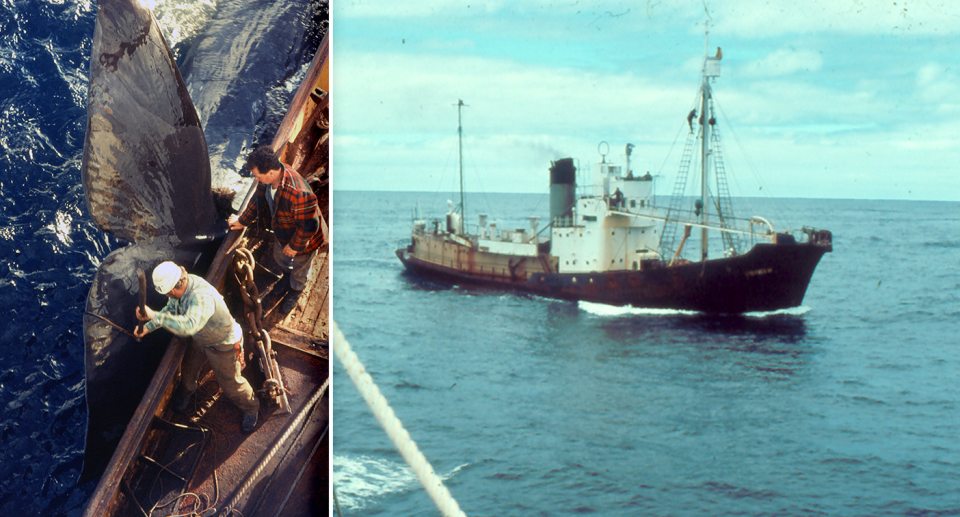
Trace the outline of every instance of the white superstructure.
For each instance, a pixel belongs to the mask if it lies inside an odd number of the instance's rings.
[[[551,236],[551,255],[558,258],[558,273],[583,273],[630,270],[640,270],[645,260],[658,259],[659,231],[663,219],[650,218],[656,215],[652,206],[653,182],[649,175],[639,178],[633,177],[631,173],[624,177],[621,166],[603,162],[595,166],[596,183],[592,190],[594,195],[578,198],[569,215],[554,218]]]

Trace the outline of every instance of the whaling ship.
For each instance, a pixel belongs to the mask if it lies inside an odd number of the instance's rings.
[[[804,227],[800,232],[777,232],[766,218],[737,219],[733,215],[714,111],[710,81],[720,75],[720,49],[715,55],[705,55],[698,107],[687,118],[690,128],[670,206],[654,206],[653,178],[648,174],[636,178],[630,169],[631,144],[626,145],[626,167],[605,160],[596,165],[594,184],[577,194],[576,168],[571,157],[554,161],[550,169],[550,221],[541,229],[538,217],[531,217],[528,229],[510,230],[499,228],[480,213],[476,232],[466,233],[464,223],[461,162],[461,200],[458,207],[451,202],[444,221],[415,218],[410,240],[396,249],[397,256],[408,270],[419,277],[443,283],[515,291],[559,299],[587,301],[613,305],[723,313],[772,311],[800,306],[817,265],[825,253],[832,251],[832,232]],[[699,256],[694,260],[683,259],[682,251],[694,228],[699,229]],[[690,172],[696,162],[700,165],[698,196],[684,196]],[[710,236],[719,233],[723,257],[709,258]],[[677,239],[680,227],[685,229],[678,244]],[[711,195],[711,185],[716,186],[716,196]],[[458,131],[462,142],[462,124]]]

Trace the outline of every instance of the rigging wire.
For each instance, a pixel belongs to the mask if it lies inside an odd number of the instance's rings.
[[[663,174],[663,172],[678,141],[683,131],[683,124],[681,121],[679,129],[657,173],[658,176]],[[702,86],[698,87],[692,100],[688,106],[694,111],[699,105],[699,100],[701,96],[701,92]],[[692,127],[688,126],[689,131],[693,132]],[[697,139],[701,138],[699,135]],[[675,178],[674,183],[677,181]]]
[[[464,150],[465,156],[472,167],[472,170],[480,187],[479,191],[477,191],[482,197],[487,209],[487,213],[489,214],[498,213],[493,208],[493,204],[490,199],[490,192],[487,191],[483,185],[481,175],[477,172],[478,168],[473,157],[472,153],[467,146]],[[543,200],[548,197],[542,193],[537,196],[537,202],[533,209],[528,213],[531,215],[536,215],[543,203]],[[465,229],[467,223],[464,219],[464,225]],[[482,213],[478,211],[477,214]]]
[[[470,146],[462,146],[463,159],[466,163],[464,171],[471,174],[478,186],[472,193],[480,195],[486,208],[486,213],[491,214],[498,213],[494,210],[490,195],[483,183],[482,176],[479,172],[479,168]],[[431,202],[433,206],[439,205],[439,196],[448,191],[444,190],[446,181],[453,181],[454,185],[449,188],[449,193],[454,193],[459,187],[456,183],[456,174],[452,178],[446,174],[449,169],[456,150],[459,146],[452,146],[448,152],[447,157],[442,168],[442,173],[440,177]],[[535,215],[544,202],[546,195],[538,195],[537,203],[530,214]],[[461,213],[463,227],[465,231],[469,223],[466,219],[466,214]],[[466,138],[461,132],[458,137]],[[483,212],[478,210],[475,215]]]
[[[776,219],[783,222],[785,229],[793,228],[781,206],[774,197],[747,153],[743,144],[725,112],[719,102],[714,97],[714,103],[721,115],[730,134],[733,135],[735,141],[756,182],[760,185],[760,196],[770,201],[773,207]],[[734,175],[734,181],[737,185],[738,189],[743,193],[743,189]]]
[[[481,194],[486,205],[488,213],[493,213],[493,211],[488,194],[482,182],[481,176],[477,171],[478,169],[472,153],[469,148],[464,149],[464,153],[468,159],[468,162],[472,165],[472,169],[479,187],[478,193]],[[465,219],[465,214],[460,214],[464,219],[463,223],[465,230],[467,223]]]
[[[447,179],[446,173],[449,167],[452,157],[454,153],[453,149],[449,149],[437,181],[437,185],[432,192],[433,196],[431,201],[429,201],[431,206],[435,206],[440,203],[438,200],[444,187],[444,183]]]

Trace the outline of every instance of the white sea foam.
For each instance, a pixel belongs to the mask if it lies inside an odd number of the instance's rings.
[[[606,317],[643,316],[696,315],[697,311],[649,308],[637,308],[629,306],[615,306],[597,303],[580,301],[578,305],[579,309],[594,316]],[[744,313],[743,316],[753,318],[763,318],[784,315],[800,316],[809,312],[811,308],[804,306],[792,308],[765,312],[754,312]]]
[[[338,503],[343,510],[356,510],[364,508],[366,502],[391,494],[422,489],[413,471],[404,462],[366,456],[334,455],[332,459],[333,477],[333,484]],[[438,473],[443,481],[450,479],[469,464],[461,464],[445,474]]]
[[[360,509],[364,507],[364,501],[393,493],[409,490],[418,484],[414,473],[405,463],[380,458],[333,455],[332,459],[333,475],[333,482],[338,504],[344,509]]]
[[[744,314],[744,316],[755,318],[761,318],[784,315],[799,316],[807,314],[811,309],[805,306],[797,307],[766,312],[749,312]]]
[[[615,306],[597,303],[580,301],[578,304],[579,309],[596,316],[607,317],[637,316],[644,315],[662,316],[665,315],[689,315],[698,314],[694,311],[690,311],[670,309],[642,308],[637,308],[629,306]]]

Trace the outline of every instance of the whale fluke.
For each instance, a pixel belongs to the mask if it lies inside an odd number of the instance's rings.
[[[81,483],[100,476],[155,371],[170,335],[160,330],[141,342],[132,337],[139,291],[138,268],[149,272],[163,260],[173,260],[191,269],[205,249],[216,250],[216,241],[226,233],[226,225],[217,215],[212,197],[209,159],[201,124],[170,50],[151,12],[134,0],[99,0],[92,46],[87,107],[87,128],[82,167],[82,180],[88,211],[98,228],[130,243],[108,255],[101,265],[88,295],[84,323],[87,404],[88,412],[85,455]],[[164,297],[154,292],[152,306],[162,305]]]

